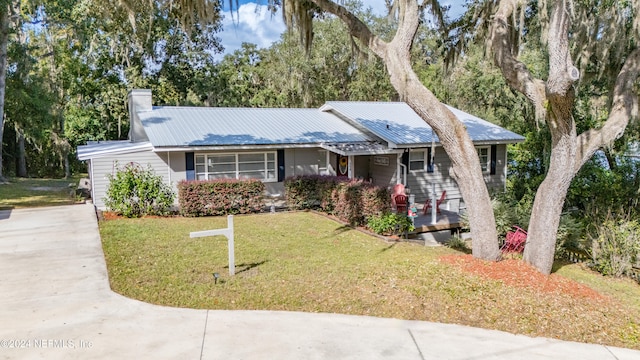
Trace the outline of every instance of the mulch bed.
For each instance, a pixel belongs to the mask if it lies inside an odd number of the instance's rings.
[[[545,293],[558,293],[574,297],[598,300],[606,300],[607,298],[598,292],[584,285],[556,274],[552,274],[548,276],[542,274],[533,267],[521,260],[515,259],[508,259],[496,262],[490,262],[474,258],[470,255],[447,255],[440,257],[440,261],[453,265],[466,272],[485,278],[501,281],[506,285],[514,287],[528,289]]]

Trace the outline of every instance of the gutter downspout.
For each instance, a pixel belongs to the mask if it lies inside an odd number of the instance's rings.
[[[398,184],[402,184],[406,186],[407,171],[407,167],[402,162],[402,154],[397,154],[397,162],[398,166],[397,168],[399,175],[396,182]]]

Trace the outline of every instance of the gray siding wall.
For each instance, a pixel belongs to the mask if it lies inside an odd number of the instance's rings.
[[[170,179],[174,186],[181,181],[186,179],[186,158],[184,152],[168,152],[169,159],[170,171]]]
[[[170,181],[170,173],[167,161],[167,153],[159,154],[149,151],[142,152],[114,155],[108,158],[96,158],[91,160],[91,175],[93,182],[93,200],[95,207],[105,210],[104,199],[109,183],[107,176],[108,174],[115,175],[118,166],[123,166],[128,163],[132,162],[136,163],[145,168],[149,165],[154,169],[156,174],[162,176],[164,183],[172,185],[175,189],[175,182]]]
[[[396,183],[397,156],[396,154],[391,154],[387,155],[380,155],[380,156],[389,158],[389,166],[379,165],[373,164],[373,155],[371,158],[371,163],[370,165],[372,181],[374,185],[378,186],[382,186],[393,187]]]
[[[354,177],[359,179],[363,179],[367,180],[371,178],[371,168],[372,156],[354,156]]]
[[[121,165],[131,162],[135,162],[145,167],[150,164],[166,183],[171,185],[177,194],[177,182],[186,179],[185,152],[159,153],[148,151],[113,156],[109,158],[95,159],[91,160],[91,174],[93,178],[94,204],[101,209],[105,209],[103,200],[108,184],[107,174],[115,174],[116,168],[116,161]],[[422,203],[431,196],[432,184],[435,184],[436,197],[440,197],[442,191],[447,190],[446,199],[442,206],[452,211],[458,211],[465,207],[458,187],[450,176],[451,161],[442,148],[436,148],[433,173],[429,173],[425,170],[417,171],[408,171],[407,186],[415,197],[416,202]],[[285,177],[297,175],[313,175],[327,172],[335,176],[336,154],[330,152],[328,170],[324,170],[326,165],[326,152],[319,148],[307,149],[285,149]],[[397,170],[398,158],[396,154],[380,155],[389,158],[389,166],[376,165],[373,160],[374,156],[356,156],[355,161],[355,177],[366,178],[370,177],[375,185],[392,188],[397,182]],[[496,145],[496,175],[485,174],[485,180],[489,188],[503,190],[506,183],[506,145]],[[284,187],[282,182],[265,183],[267,193],[284,195]]]
[[[489,189],[495,189],[493,190],[504,191],[506,184],[507,166],[506,162],[507,158],[506,154],[507,150],[507,145],[496,145],[496,170],[494,175],[485,174],[484,178],[486,183]]]
[[[429,173],[426,171],[408,171],[407,182],[407,186],[410,190],[410,194],[414,194],[416,203],[424,203],[427,198],[432,196],[432,190],[434,185],[436,197],[439,198],[444,190],[447,192],[442,208],[457,212],[465,208],[459,188],[456,182],[450,177],[451,162],[448,156],[442,147],[437,147],[435,151],[434,165],[434,173]],[[494,175],[488,174],[483,175],[489,189],[494,189],[499,191],[504,190],[506,183],[506,175],[507,171],[506,162],[506,153],[507,145],[502,144],[496,146],[496,170]],[[373,166],[374,169],[380,170],[380,174],[376,173],[374,180],[375,185],[381,185],[388,181],[389,186],[393,186],[396,182],[395,174],[390,174],[379,166]],[[395,164],[392,168],[395,170]]]
[[[425,170],[409,170],[407,178],[407,186],[410,190],[410,194],[414,194],[416,203],[424,203],[426,199],[432,196],[433,187],[435,186],[435,194],[438,199],[444,190],[447,192],[445,201],[441,206],[441,208],[453,211],[458,211],[461,196],[457,184],[450,176],[451,162],[448,156],[444,151],[442,147],[435,148],[434,167],[434,172],[430,173]]]
[[[320,173],[320,169],[326,166],[326,152],[319,148],[304,148],[300,149],[285,149],[285,177],[300,175],[315,175]]]

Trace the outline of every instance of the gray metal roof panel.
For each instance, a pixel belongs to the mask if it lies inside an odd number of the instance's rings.
[[[334,116],[316,109],[266,108],[222,108],[200,107],[154,107],[152,111],[138,113],[150,142],[156,147],[171,146],[244,145],[299,144],[334,142],[364,142],[372,140],[354,127]]]
[[[332,101],[325,104],[321,109],[325,111],[332,110],[359,124],[378,136],[398,145],[424,144],[431,143],[433,137],[434,142],[439,142],[437,136],[428,124],[404,102],[346,102]],[[465,124],[472,140],[478,142],[483,141],[510,142],[524,141],[524,137],[484,120],[455,108],[445,105]]]
[[[120,140],[118,141],[91,141],[84,145],[79,145],[77,148],[77,156],[79,160],[86,160],[94,158],[98,158],[108,156],[115,154],[122,154],[143,151],[149,151],[154,149],[150,142],[131,142],[128,140]]]

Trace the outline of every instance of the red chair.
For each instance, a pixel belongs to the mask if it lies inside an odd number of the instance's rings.
[[[396,184],[395,186],[394,184],[393,190],[391,195],[391,199],[392,207],[394,210],[396,208],[396,204],[395,197],[398,195],[404,195],[406,196],[405,190],[405,186],[402,184]]]
[[[441,214],[440,207],[440,206],[444,201],[446,197],[446,189],[441,195],[440,199],[436,199],[436,210],[437,214]],[[426,215],[431,207],[432,207],[430,198],[427,198],[424,205],[423,210],[423,215]]]
[[[505,242],[501,249],[502,253],[523,253],[524,249],[528,235],[526,231],[521,228],[517,226],[513,226],[514,231],[507,232]]]
[[[395,204],[397,214],[398,213],[407,213],[407,197],[406,195],[398,194],[393,197]]]

